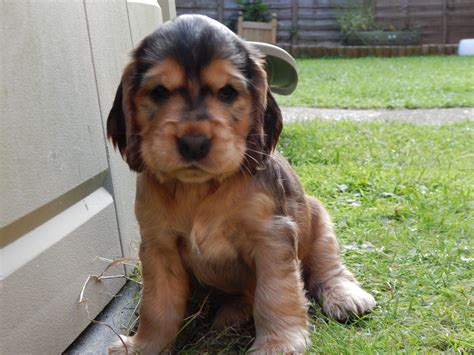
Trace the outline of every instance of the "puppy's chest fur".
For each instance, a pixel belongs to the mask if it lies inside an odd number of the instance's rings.
[[[140,196],[140,185],[154,183],[151,181],[139,181],[137,200],[137,216],[140,224],[149,229],[151,224],[155,233],[142,233],[142,238],[154,238],[154,244],[168,244],[171,238],[175,238],[181,257],[186,265],[200,282],[231,293],[247,288],[254,282],[252,269],[254,268],[252,257],[254,244],[253,239],[258,232],[263,220],[271,218],[274,208],[272,199],[260,189],[256,189],[250,181],[242,179],[235,181],[230,180],[221,185],[204,184],[194,185],[177,183],[171,184],[154,184],[146,187],[147,195]]]

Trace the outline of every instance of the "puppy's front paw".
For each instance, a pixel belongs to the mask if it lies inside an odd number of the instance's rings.
[[[110,345],[108,349],[108,355],[135,355],[139,354],[141,355],[156,354],[160,351],[159,347],[154,346],[154,344],[150,343],[141,342],[136,339],[136,336],[132,337],[121,335],[120,336],[123,341],[117,341]]]
[[[120,335],[121,341],[120,340],[115,342],[111,345],[109,346],[108,350],[108,354],[111,355],[132,354],[138,352],[138,349],[135,349],[135,347],[133,343],[133,337],[129,337],[122,335]]]
[[[260,347],[252,347],[248,352],[248,354],[253,355],[284,355],[303,354],[305,350],[296,350],[292,344],[288,344],[282,343],[280,344],[276,343],[268,344],[264,346]]]
[[[346,321],[352,314],[361,315],[369,311],[375,307],[376,303],[372,295],[371,295],[354,282],[344,279],[338,279],[332,280],[321,290],[321,296],[322,308],[325,314],[334,318],[339,321]]]
[[[305,351],[311,344],[309,333],[306,328],[296,328],[292,330],[288,330],[286,333],[279,334],[279,336],[275,336],[257,337],[250,350],[249,349],[249,354],[258,355],[303,354]]]

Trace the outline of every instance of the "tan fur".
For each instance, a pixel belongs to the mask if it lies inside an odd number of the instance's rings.
[[[228,60],[222,59],[216,59],[202,71],[201,76],[201,80],[203,85],[208,85],[216,92],[222,87],[227,84],[231,84],[243,91],[247,91],[245,78],[240,73]]]
[[[146,74],[142,85],[142,89],[146,90],[152,88],[158,84],[162,85],[169,90],[174,90],[181,87],[186,84],[186,77],[182,67],[175,61],[171,59],[166,59],[160,63],[160,65],[152,67]]]
[[[257,353],[304,352],[310,344],[305,290],[319,301],[327,314],[342,320],[354,313],[361,314],[375,306],[374,299],[359,287],[354,277],[342,264],[337,243],[328,214],[319,201],[305,195],[296,175],[281,155],[272,152],[258,172],[252,175],[243,165],[249,146],[249,132],[264,129],[255,127],[253,98],[243,77],[230,61],[219,59],[211,62],[201,73],[200,82],[188,81],[178,63],[168,60],[157,64],[147,72],[145,87],[139,89],[133,99],[137,107],[134,117],[127,117],[137,125],[141,141],[140,153],[145,165],[137,180],[136,211],[142,240],[140,254],[143,267],[143,296],[140,311],[140,323],[136,336],[125,338],[130,350],[137,350],[144,354],[153,354],[173,347],[174,337],[182,324],[188,298],[192,291],[189,279],[192,274],[201,284],[220,290],[228,295],[216,317],[216,326],[224,326],[243,322],[253,317],[256,329],[256,339],[252,347]],[[204,159],[192,163],[181,159],[175,139],[185,134],[199,134],[212,138],[212,149]],[[185,98],[172,91],[185,87],[193,98],[204,85],[212,90],[202,101],[209,119],[199,119],[201,106],[189,110]],[[173,93],[164,103],[155,103],[146,96],[150,83],[166,86]],[[240,92],[233,104],[224,104],[216,98],[216,92],[229,83]],[[111,353],[122,353],[123,347],[118,343],[109,348]],[[257,102],[265,109],[267,95],[258,95]]]

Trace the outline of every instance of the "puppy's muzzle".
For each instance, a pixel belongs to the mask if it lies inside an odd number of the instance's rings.
[[[211,140],[204,135],[184,135],[184,136],[177,138],[177,142],[179,151],[182,157],[187,160],[199,160],[205,158],[208,154],[211,147]]]

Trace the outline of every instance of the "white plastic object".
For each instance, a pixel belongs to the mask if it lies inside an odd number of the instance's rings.
[[[474,38],[470,39],[464,39],[460,40],[458,47],[458,55],[461,56],[473,56],[474,54]]]
[[[267,78],[271,91],[283,95],[290,95],[296,88],[298,81],[298,77],[297,64],[294,58],[287,52],[278,46],[266,43],[258,42],[249,42],[265,55],[266,59],[266,64],[265,69],[267,73]]]

